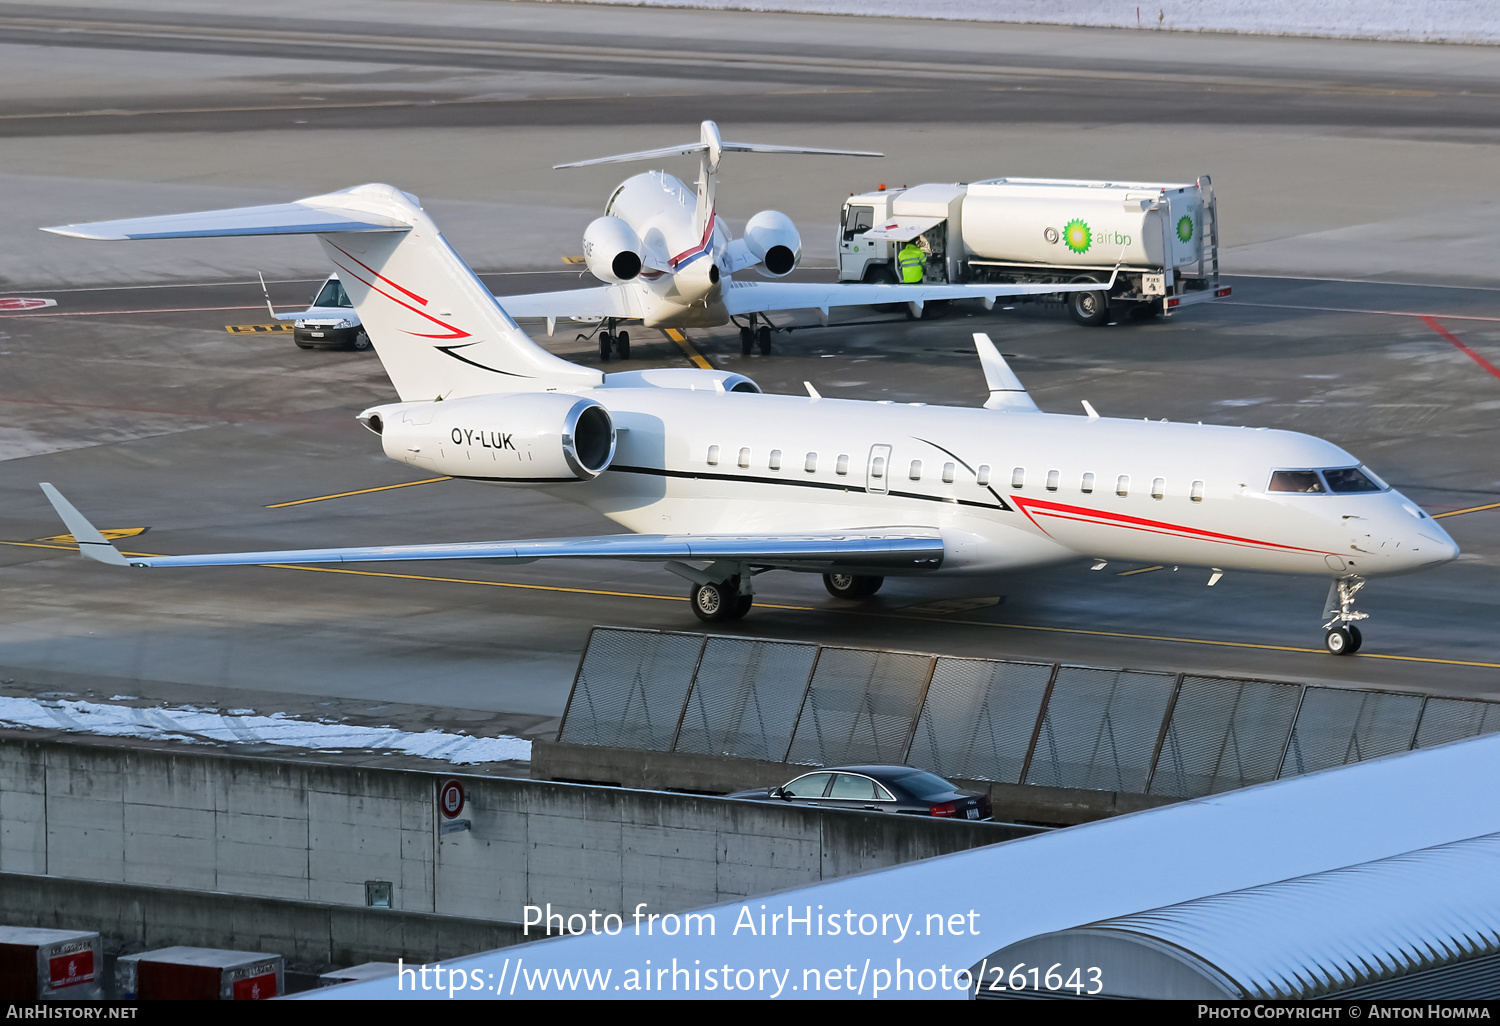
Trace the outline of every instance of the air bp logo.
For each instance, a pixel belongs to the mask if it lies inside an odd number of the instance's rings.
[[[1177,238],[1184,243],[1191,241],[1193,236],[1194,228],[1193,220],[1190,216],[1184,215],[1178,221],[1176,227]]]
[[[1083,220],[1075,219],[1068,222],[1063,229],[1063,241],[1067,248],[1075,254],[1084,254],[1091,248],[1092,234],[1088,225]]]

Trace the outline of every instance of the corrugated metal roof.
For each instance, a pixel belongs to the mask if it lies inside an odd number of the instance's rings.
[[[1249,998],[1310,998],[1500,951],[1500,834],[1490,834],[1356,865],[1216,895],[1090,924],[1087,928],[1125,931],[1167,941],[1206,961],[1240,985]]]

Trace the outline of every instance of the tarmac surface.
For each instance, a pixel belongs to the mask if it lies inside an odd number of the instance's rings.
[[[554,729],[591,625],[697,630],[680,580],[657,568],[612,562],[124,572],[82,561],[35,484],[50,480],[103,529],[150,529],[121,548],[153,553],[600,534],[612,527],[586,509],[531,492],[424,478],[388,460],[352,415],[392,393],[374,355],[300,350],[270,330],[254,271],[266,271],[278,310],[306,302],[325,269],[307,239],[98,245],[36,233],[45,224],[283,200],[373,179],[415,190],[497,294],[579,286],[564,263],[622,169],[550,172],[550,164],[694,138],[698,119],[716,117],[728,138],[886,150],[883,163],[783,157],[727,163],[720,198],[734,224],[773,204],[798,220],[809,253],[800,277],[825,280],[840,196],[878,181],[964,180],[1009,173],[1185,179],[1212,170],[1225,220],[1224,259],[1234,298],[1159,321],[1083,329],[1046,304],[911,322],[874,310],[849,315],[856,324],[778,334],[773,355],[743,358],[730,331],[694,331],[686,343],[634,329],[631,367],[686,365],[690,351],[786,393],[811,380],[825,396],[979,405],[971,332],[989,331],[1043,409],[1207,422],[1297,429],[1335,440],[1438,516],[1465,554],[1437,571],[1371,583],[1359,604],[1371,614],[1360,655],[1336,660],[1320,650],[1324,580],[1231,573],[1209,590],[1206,570],[1088,565],[988,579],[893,580],[863,607],[830,599],[815,576],[766,574],[750,617],[719,632],[948,653],[1343,682],[1407,691],[1500,698],[1500,431],[1500,207],[1491,194],[1500,174],[1500,52],[1492,48],[1142,35],[1118,32],[526,4],[333,2],[304,23],[300,7],[272,0],[264,17],[230,17],[162,1],[0,7],[0,182],[13,210],[0,231],[0,293],[52,297],[57,308],[0,317],[0,677],[0,690],[91,694],[544,736]],[[589,365],[595,347],[561,326],[547,347]]]

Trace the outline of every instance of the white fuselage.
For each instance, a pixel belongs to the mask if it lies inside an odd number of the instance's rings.
[[[633,175],[616,189],[606,206],[605,215],[621,218],[634,229],[642,244],[644,269],[631,285],[635,288],[645,326],[716,326],[728,323],[728,314],[723,305],[722,290],[728,287],[729,275],[710,274],[712,268],[723,266],[723,253],[731,239],[722,219],[711,213],[711,228],[695,226],[696,193],[677,178],[662,170]]]
[[[1267,490],[1273,471],[1357,467],[1358,461],[1334,444],[1304,434],[1274,430],[672,388],[610,387],[577,392],[606,405],[620,434],[612,464],[596,480],[544,485],[559,497],[589,506],[635,533],[722,534],[905,528],[938,531],[944,542],[943,572],[999,572],[1052,564],[1079,557],[1339,576],[1403,573],[1455,559],[1457,548],[1441,527],[1398,491],[1304,494]],[[494,450],[449,443],[442,453],[389,453],[415,465],[474,479],[493,478]],[[505,396],[495,396],[496,429],[504,429]]]

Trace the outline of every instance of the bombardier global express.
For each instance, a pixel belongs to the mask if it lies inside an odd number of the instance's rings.
[[[386,185],[365,185],[288,204],[65,226],[47,230],[91,240],[315,233],[340,276],[400,399],[359,414],[391,458],[428,471],[474,481],[534,487],[590,507],[634,533],[605,536],[147,557],[122,555],[50,485],[42,486],[87,556],[107,564],[144,567],[459,559],[523,562],[549,557],[616,558],[660,563],[689,582],[694,614],[709,621],[742,617],[753,605],[754,575],[772,569],[819,573],[834,596],[855,599],[873,594],[886,575],[988,574],[1091,558],[1318,575],[1331,580],[1324,635],[1329,652],[1347,654],[1361,645],[1353,599],[1368,577],[1416,571],[1456,559],[1458,547],[1427,514],[1340,447],[1319,438],[1281,430],[1126,420],[1041,413],[985,336],[975,336],[991,395],[984,409],[882,402],[765,394],[748,377],[720,370],[664,369],[607,374],[553,357],[525,334],[463,262],[413,196]]]

